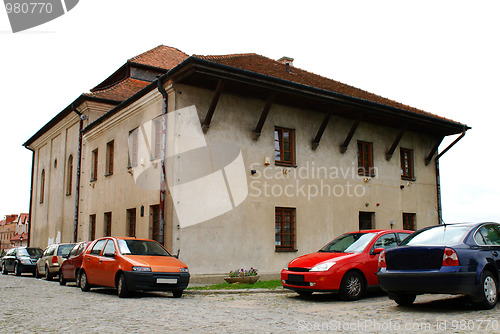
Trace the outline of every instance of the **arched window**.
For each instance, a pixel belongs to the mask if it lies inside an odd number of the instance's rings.
[[[45,179],[45,170],[43,169],[41,173],[40,188],[40,201],[38,202],[43,203],[44,201],[44,197]]]
[[[66,195],[71,195],[72,191],[72,185],[73,167],[73,157],[71,154],[68,159],[67,170],[67,178],[66,191]]]

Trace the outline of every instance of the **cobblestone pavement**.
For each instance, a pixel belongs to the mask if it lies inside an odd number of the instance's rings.
[[[170,293],[139,293],[128,299],[119,299],[113,289],[93,289],[89,292],[83,292],[72,283],[61,287],[57,281],[50,282],[28,276],[0,275],[0,333],[156,333],[160,332],[233,333],[329,332],[406,333],[422,332],[427,333],[500,333],[499,307],[486,311],[475,310],[467,305],[463,297],[456,297],[431,295],[419,296],[412,307],[400,307],[381,293],[370,294],[368,298],[354,302],[345,302],[329,294],[316,294],[307,298],[303,298],[292,292],[283,291],[260,293],[243,292],[238,294],[186,292],[182,298],[174,299]]]

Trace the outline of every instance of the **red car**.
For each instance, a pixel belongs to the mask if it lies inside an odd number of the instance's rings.
[[[156,241],[129,237],[125,238],[105,237],[93,241],[84,252],[82,266],[80,272],[80,287],[82,291],[89,291],[92,286],[99,286],[116,288],[119,297],[127,297],[129,292],[138,290],[149,291],[171,291],[176,299],[181,297],[188,285],[190,276],[188,268],[185,264],[171,254],[160,244]]]
[[[341,235],[326,245],[317,252],[301,256],[291,261],[286,268],[281,271],[281,279],[283,287],[295,291],[301,295],[310,295],[314,292],[338,292],[343,300],[356,300],[362,298],[368,288],[378,287],[379,283],[376,274],[378,270],[378,256],[384,250],[395,246],[413,232],[404,230],[362,230]]]
[[[65,285],[69,281],[76,281],[77,286],[79,286],[79,272],[82,262],[83,258],[83,254],[86,249],[91,242],[89,241],[84,241],[76,244],[71,250],[67,258],[62,262],[59,273],[59,281],[60,285]]]

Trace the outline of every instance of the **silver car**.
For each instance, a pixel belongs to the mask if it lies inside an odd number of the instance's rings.
[[[41,258],[37,261],[36,265],[35,276],[38,278],[43,276],[47,280],[52,280],[53,277],[59,275],[60,266],[64,260],[68,255],[73,247],[74,247],[75,243],[61,243],[57,244],[49,245],[44,251]]]

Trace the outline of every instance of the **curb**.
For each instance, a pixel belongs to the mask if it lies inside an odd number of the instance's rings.
[[[183,294],[198,294],[202,295],[223,294],[238,294],[261,293],[293,293],[293,291],[287,289],[281,288],[274,289],[232,289],[210,290],[184,290]]]

